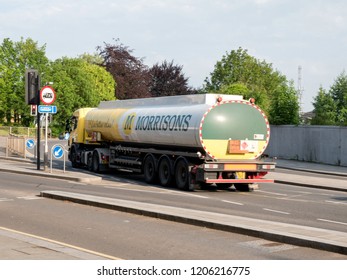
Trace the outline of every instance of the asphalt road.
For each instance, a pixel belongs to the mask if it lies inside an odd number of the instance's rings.
[[[69,191],[100,196],[158,204],[183,208],[215,212],[219,213],[237,215],[246,217],[301,225],[347,232],[347,196],[345,192],[334,191],[282,184],[261,184],[260,189],[250,193],[242,193],[229,190],[217,190],[213,187],[193,192],[185,192],[179,191],[174,188],[164,188],[158,185],[149,185],[145,183],[142,176],[124,172],[118,172],[114,174],[100,174],[104,178],[98,185],[76,184]],[[318,174],[277,168],[275,172],[307,176],[308,180],[312,176],[320,178],[328,178],[342,179],[338,176]],[[62,161],[54,160],[56,168],[62,169]],[[55,190],[66,190],[65,186],[57,186]],[[79,172],[87,172],[80,168]]]
[[[276,189],[275,185],[262,187],[261,190],[251,193],[240,193],[227,191],[203,190],[191,193],[145,185],[141,182],[130,180],[125,174],[118,178],[111,176],[101,185],[88,185],[50,179],[4,173],[0,173],[0,226],[20,231],[125,259],[345,259],[347,256],[317,250],[278,243],[241,235],[176,223],[109,210],[37,197],[41,190],[61,190],[149,202],[191,208],[230,213],[234,215],[245,214],[264,219],[278,219],[282,222],[290,216],[289,220],[297,220],[298,215],[303,222],[305,218],[311,217],[313,222],[323,226],[336,227],[340,230],[346,230],[346,226],[317,220],[323,212],[319,205],[331,207],[330,211],[339,215],[325,217],[338,219],[346,206],[343,195],[333,192],[325,192],[311,195],[300,189],[290,188]],[[289,214],[280,213],[290,209],[277,207],[292,204],[297,208]],[[320,209],[317,217],[311,213],[304,213],[306,205],[311,211]],[[327,198],[340,203],[339,204],[326,202]]]
[[[347,197],[346,193],[329,190],[325,190],[281,184],[262,184],[258,190],[248,193],[237,192],[230,190],[217,190],[213,187],[194,191],[196,192],[185,192],[179,191],[173,188],[165,188],[155,185],[149,185],[143,182],[143,177],[123,172],[116,175],[103,174],[103,181],[97,186],[77,186],[69,191],[81,191],[86,194],[152,203],[183,208],[207,211],[226,214],[238,215],[246,217],[301,225],[315,227],[344,232],[347,232]],[[303,172],[293,171],[285,171],[299,174],[303,174]],[[305,172],[305,176],[318,176]],[[277,172],[284,172],[280,168]]]

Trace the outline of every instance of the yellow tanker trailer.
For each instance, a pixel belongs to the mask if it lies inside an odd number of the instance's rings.
[[[229,187],[233,185],[237,190],[248,190],[257,183],[274,181],[261,178],[269,171],[275,169],[275,162],[265,162],[260,159],[269,142],[270,130],[268,121],[262,110],[251,101],[245,100],[241,96],[232,95],[202,94],[200,95],[190,95],[100,102],[99,108],[85,108],[75,111],[70,123],[69,158],[74,167],[86,166],[91,170],[97,172],[104,171],[112,168],[129,170],[144,174],[146,182],[151,183],[158,181],[161,185],[166,186],[176,185],[180,189],[193,189],[197,185],[216,184],[220,187]]]

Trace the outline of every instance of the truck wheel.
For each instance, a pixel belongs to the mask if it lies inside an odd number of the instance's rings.
[[[189,190],[189,184],[190,178],[189,165],[186,159],[182,157],[176,160],[175,167],[175,173],[174,171],[175,177],[176,185],[178,189],[187,190]]]
[[[97,173],[100,172],[100,169],[99,156],[97,151],[95,151],[93,152],[92,161],[92,171]]]
[[[89,153],[87,157],[87,168],[89,171],[93,171],[93,164],[92,160],[93,158],[93,154],[91,153]]]
[[[241,183],[237,183],[235,184],[234,185],[234,186],[237,191],[244,192],[248,192],[253,190],[253,189],[249,187],[249,184]]]
[[[147,155],[144,161],[144,165],[143,169],[145,180],[148,183],[153,183],[155,182],[157,178],[156,167],[156,161],[155,157],[151,154]]]
[[[233,186],[231,185],[233,184],[228,183],[218,183],[216,184],[219,189],[227,189]]]
[[[160,158],[158,170],[159,180],[159,181],[162,186],[167,187],[172,184],[173,179],[172,168],[172,163],[168,156],[164,156]]]
[[[71,156],[70,154],[71,159],[71,163],[73,168],[77,168],[81,166],[80,165],[77,161],[77,155],[76,148],[74,147],[72,147],[71,152]]]

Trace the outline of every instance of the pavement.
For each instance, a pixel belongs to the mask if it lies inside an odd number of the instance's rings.
[[[100,207],[143,215],[222,230],[290,244],[324,250],[347,255],[347,233],[310,227],[248,218],[237,216],[194,210],[189,210],[175,207],[95,196],[58,191],[43,191],[40,196],[49,198],[65,200]],[[58,242],[0,227],[0,259],[4,260],[9,259],[60,259],[64,260],[77,259],[113,259],[113,257],[93,252],[67,244],[62,244]],[[323,164],[277,159],[277,170],[268,174],[266,178],[274,179],[278,183],[347,192],[347,167],[336,166]],[[65,180],[89,183],[101,182],[102,177],[80,170],[75,170],[67,163],[66,169],[58,168],[38,170],[33,161],[28,159],[8,158],[0,156],[0,171],[55,178]],[[317,177],[292,174],[287,170],[297,170],[305,172],[316,173]],[[322,177],[317,174],[334,175],[334,177]]]
[[[307,187],[347,192],[347,167],[315,163],[291,160],[277,159],[276,162],[276,166],[277,170],[275,172],[271,172],[266,175],[266,178],[274,179],[276,183],[280,183]],[[294,170],[309,173],[317,174],[317,177],[311,176],[309,177],[301,175],[293,174],[285,170]],[[335,178],[329,177],[324,178],[318,174],[325,175],[331,175]],[[338,179],[335,177],[339,177]]]

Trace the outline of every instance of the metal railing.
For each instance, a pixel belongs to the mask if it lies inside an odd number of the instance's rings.
[[[0,154],[1,154],[7,157],[11,157],[11,156],[27,158],[27,154],[28,152],[26,147],[26,143],[27,139],[32,139],[37,140],[37,128],[22,127],[18,127],[2,126],[0,128]],[[44,129],[41,129],[41,135],[44,135]],[[37,155],[29,153],[33,158]]]
[[[12,135],[7,137],[7,142],[6,157],[15,155],[16,156],[22,157],[26,158],[26,137],[22,136],[18,136]]]
[[[7,136],[11,135],[20,136],[24,136],[29,137],[36,138],[37,133],[37,129],[36,128],[24,127],[20,127],[4,126],[0,126],[0,136]],[[43,129],[40,131],[43,132]]]

